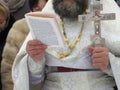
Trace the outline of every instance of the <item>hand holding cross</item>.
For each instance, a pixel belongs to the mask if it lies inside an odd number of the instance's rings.
[[[101,37],[101,20],[114,20],[115,18],[115,13],[100,14],[100,11],[103,10],[103,6],[100,2],[100,0],[96,0],[93,2],[94,3],[90,5],[90,11],[92,11],[92,14],[81,15],[77,16],[79,17],[79,21],[82,22],[90,21],[94,21],[94,30],[95,34],[93,35],[91,41],[92,39],[92,45],[95,46],[105,46],[105,39]]]

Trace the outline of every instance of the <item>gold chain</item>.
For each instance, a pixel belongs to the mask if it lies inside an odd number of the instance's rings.
[[[60,54],[59,58],[61,59],[66,57],[70,55],[75,48],[77,44],[80,40],[84,29],[84,21],[82,24],[81,29],[79,34],[76,38],[75,42],[72,44],[70,44],[70,42],[67,36],[65,31],[64,22],[63,18],[61,18],[61,21],[63,33],[64,39],[67,45],[67,46],[70,50],[70,52],[62,53]]]

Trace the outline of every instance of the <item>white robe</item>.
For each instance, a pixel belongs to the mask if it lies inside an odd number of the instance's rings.
[[[47,51],[48,54],[47,57],[49,60],[43,60],[35,62],[29,58],[25,51],[26,43],[27,41],[31,39],[31,34],[29,34],[21,49],[17,55],[17,56],[14,62],[12,70],[12,76],[14,84],[14,90],[33,90],[40,90],[41,85],[40,84],[41,80],[42,82],[44,78],[43,72],[44,64],[46,64],[49,66],[62,66],[74,68],[81,68],[86,69],[91,68],[91,69],[95,68],[91,65],[90,60],[89,53],[85,50],[87,50],[86,47],[91,44],[90,37],[93,33],[94,33],[92,25],[93,26],[91,22],[87,22],[85,28],[83,29],[85,29],[82,36],[80,41],[77,45],[76,49],[74,51],[70,56],[66,58],[62,61],[60,60],[56,60],[58,59],[57,56],[59,53],[58,51],[58,54],[56,53],[59,48],[48,48]],[[110,50],[109,56],[110,60],[110,64],[112,73],[108,70],[104,71],[106,73],[111,76],[115,78],[115,81],[119,90],[120,90],[120,74],[119,70],[120,66],[120,58],[113,55],[115,55],[120,56],[120,36],[119,38],[120,32],[120,27],[119,23],[120,19],[120,12],[119,8],[114,1],[115,0],[104,0],[103,3],[103,13],[108,13],[112,12],[116,13],[116,20],[112,21],[106,21],[102,22],[102,35],[106,40],[106,45]],[[74,36],[77,36],[79,29],[80,26],[75,22],[71,23],[68,19],[64,21],[68,23],[67,24],[65,23],[66,30],[70,40],[70,42],[73,42]],[[49,0],[46,6],[43,11],[44,12],[50,13],[54,13],[53,9],[52,8],[52,3],[51,5],[52,0]],[[84,79],[80,78],[82,79],[79,78],[81,81],[86,82],[86,84],[85,88],[82,88],[81,86],[81,90],[91,90],[93,89],[89,89],[89,84],[87,87],[87,85],[86,77],[84,77]],[[75,88],[71,89],[72,90],[80,90],[80,87],[77,88],[77,85]],[[65,88],[63,89],[57,89],[59,90],[71,90]],[[76,73],[71,73],[71,77]],[[31,81],[32,79],[32,84],[30,84],[29,80]],[[34,80],[34,73],[36,78]],[[33,86],[32,87],[28,85],[32,85],[33,83]],[[102,90],[100,89],[94,89],[97,90]],[[30,75],[31,71],[33,71],[32,74],[31,73]],[[55,88],[51,89],[49,90],[55,90],[53,89]],[[61,76],[59,77],[64,78],[66,77],[61,77]],[[59,22],[59,18],[58,16],[58,20]],[[82,24],[80,23],[79,23],[80,25]],[[37,89],[35,88],[36,86],[37,88]],[[82,75],[85,76],[84,74]],[[44,89],[47,90],[49,89]]]

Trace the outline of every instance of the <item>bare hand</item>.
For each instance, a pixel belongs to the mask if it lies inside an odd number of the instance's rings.
[[[45,55],[45,51],[47,47],[48,46],[44,44],[37,40],[32,40],[28,41],[26,48],[27,53],[28,53],[33,60],[38,60],[42,59]]]
[[[108,53],[109,53],[107,48],[105,47],[95,47],[89,46],[88,49],[92,54],[91,59],[92,57],[92,63],[94,67],[98,69],[103,70],[107,69],[107,68],[109,64],[109,58]]]

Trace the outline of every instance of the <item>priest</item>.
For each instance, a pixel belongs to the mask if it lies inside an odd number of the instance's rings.
[[[38,40],[33,39],[30,33],[26,39],[17,56],[13,65],[12,72],[12,76],[14,84],[14,90],[114,90],[114,87],[117,86],[118,90],[120,90],[120,74],[119,70],[120,66],[120,57],[119,59],[120,51],[120,36],[119,38],[120,32],[120,27],[119,23],[120,19],[120,12],[119,8],[115,2],[114,0],[58,0],[49,0],[46,6],[42,12],[43,13],[48,13],[56,15],[56,19],[60,28],[60,31],[57,31],[62,33],[61,37],[64,38],[62,42],[64,43],[64,46],[49,46],[45,44]],[[90,4],[95,2],[99,2],[104,5],[103,6],[103,11],[100,13],[115,13],[116,17],[116,19],[115,20],[107,21],[102,21],[96,26],[94,24],[94,19],[93,21],[89,20],[85,22],[79,21],[78,20],[78,16],[81,15],[86,14],[89,12],[87,10]],[[95,45],[91,39],[91,36],[96,35],[95,31],[93,31],[97,29],[95,28],[100,29],[102,30],[97,32],[100,39],[105,39],[104,45],[100,43],[99,42],[97,38]],[[98,28],[99,24],[101,24],[100,27],[99,26]],[[92,12],[89,13],[92,14]],[[95,26],[96,28],[93,27]]]

